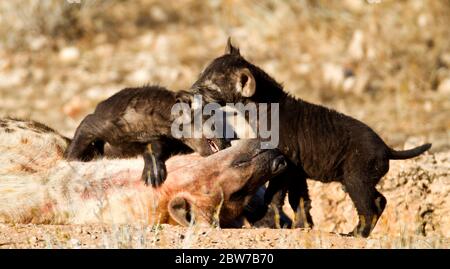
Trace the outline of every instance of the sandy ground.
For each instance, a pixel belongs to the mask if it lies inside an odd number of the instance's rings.
[[[315,231],[306,231],[298,229],[270,229],[266,228],[238,229],[228,229],[186,228],[164,225],[157,227],[142,227],[126,226],[114,227],[98,225],[72,226],[44,225],[0,225],[0,248],[7,248],[248,248],[252,249],[295,248],[301,249],[306,248],[446,248],[450,248],[450,242],[448,238],[414,236],[402,237],[377,237],[366,239],[345,237],[330,233]]]

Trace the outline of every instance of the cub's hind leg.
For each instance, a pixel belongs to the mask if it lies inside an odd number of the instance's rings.
[[[380,193],[376,189],[374,184],[369,184],[357,176],[352,176],[344,180],[344,186],[355,206],[358,214],[359,220],[357,225],[349,235],[365,237],[368,237],[375,226],[378,220],[385,208],[386,204],[386,198]]]
[[[368,237],[375,226],[378,220],[385,208],[387,200],[382,194],[377,191],[376,186],[380,180],[389,170],[389,159],[385,156],[384,152],[380,152],[377,154],[364,156],[365,158],[358,156],[349,160],[345,170],[343,183],[346,191],[352,200],[356,208],[359,219],[358,223],[350,235],[357,236]]]

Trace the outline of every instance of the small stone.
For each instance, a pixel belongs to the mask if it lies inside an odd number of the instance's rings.
[[[155,20],[157,22],[163,22],[168,20],[168,16],[166,12],[160,7],[158,6],[154,6],[154,7],[150,9],[150,15],[154,21]]]
[[[62,62],[67,63],[72,63],[78,60],[80,56],[80,52],[79,52],[78,48],[74,47],[65,47],[67,48],[63,48],[59,53],[59,58]]]
[[[437,91],[443,93],[447,94],[450,94],[450,78],[447,78],[445,79],[441,82],[440,83],[437,90],[439,90]]]
[[[34,244],[38,241],[38,238],[35,236],[31,236],[29,239],[29,243]]]
[[[448,67],[450,68],[450,53],[446,53],[442,54],[439,58],[439,59],[442,63],[443,64]]]
[[[47,43],[47,39],[43,36],[39,36],[37,37],[32,39],[29,44],[30,49],[36,51],[41,50]]]
[[[345,79],[342,86],[344,91],[349,92],[354,88],[356,80],[355,77],[349,77]]]
[[[299,74],[304,75],[310,73],[311,69],[311,65],[308,63],[302,63],[297,65],[296,64],[295,69]]]
[[[360,30],[356,30],[353,34],[353,35],[352,39],[348,48],[348,53],[351,58],[355,60],[361,60],[364,56],[364,35],[362,31]]]
[[[363,10],[364,6],[364,2],[359,0],[345,0],[343,4],[346,5],[344,6],[354,12],[361,12]]]
[[[24,69],[15,69],[10,72],[0,73],[0,88],[10,88],[18,86],[25,82],[25,80],[28,74],[28,71]]]
[[[418,16],[417,20],[417,24],[421,27],[422,27],[422,28],[427,26],[429,21],[427,15],[423,14],[422,14]]]
[[[126,77],[126,81],[134,85],[139,85],[148,83],[151,79],[150,73],[148,71],[141,69],[139,70],[137,70],[131,73]]]
[[[430,112],[432,111],[433,107],[433,105],[431,101],[425,101],[424,105],[423,106],[425,111]]]
[[[322,73],[323,71],[323,77],[326,83],[327,82],[331,86],[335,88],[341,87],[344,80],[344,72],[343,67],[337,64],[333,63],[325,63],[323,66]]]
[[[75,248],[76,247],[80,247],[81,245],[80,241],[77,239],[73,238],[69,240],[69,244],[73,247]]]

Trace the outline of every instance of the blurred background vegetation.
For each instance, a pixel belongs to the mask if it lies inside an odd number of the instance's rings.
[[[0,115],[35,119],[55,128],[70,137],[83,117],[92,111],[97,103],[123,88],[148,84],[161,84],[174,90],[186,89],[193,83],[204,66],[223,53],[227,37],[230,36],[246,58],[262,68],[284,85],[286,90],[303,99],[331,107],[368,123],[390,144],[401,148],[427,141],[434,143],[433,151],[450,150],[450,0],[345,0],[339,1],[277,0],[212,0],[208,1],[146,0],[126,1],[114,0],[21,0],[0,2]]]

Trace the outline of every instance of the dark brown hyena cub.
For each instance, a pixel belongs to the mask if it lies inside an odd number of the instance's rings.
[[[186,92],[173,92],[161,87],[153,86],[144,87],[124,89],[97,105],[94,113],[86,116],[77,129],[73,139],[65,153],[65,159],[70,160],[89,161],[97,154],[103,155],[105,151],[105,141],[110,145],[108,155],[128,157],[143,155],[145,164],[142,177],[146,184],[150,181],[153,187],[161,185],[166,177],[165,161],[172,155],[194,151],[205,157],[229,145],[224,139],[190,138],[175,139],[171,133],[171,127],[174,117],[171,113],[172,106],[179,102],[189,102],[193,94]]]
[[[230,102],[279,103],[279,143],[278,147],[289,160],[288,170],[281,175],[271,180],[266,193],[266,203],[270,202],[274,194],[282,188],[287,188],[290,205],[296,213],[295,226],[302,227],[313,225],[310,213],[311,203],[308,193],[306,179],[310,178],[324,182],[338,181],[342,183],[354,203],[359,215],[359,222],[351,234],[368,237],[386,206],[386,198],[376,190],[376,184],[388,172],[390,160],[398,160],[412,158],[421,154],[430,148],[432,144],[426,144],[410,150],[398,151],[391,148],[367,125],[353,118],[328,108],[310,103],[291,96],[283,90],[282,86],[262,70],[242,57],[237,49],[229,41],[225,55],[215,59],[202,73],[191,89],[196,93],[202,94],[207,100],[213,100],[219,103]]]

